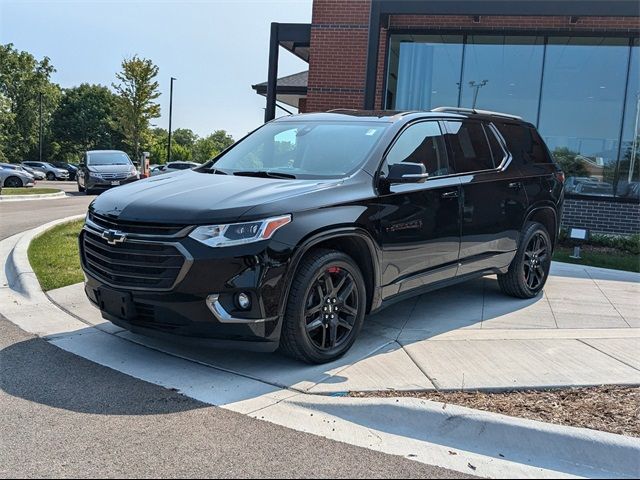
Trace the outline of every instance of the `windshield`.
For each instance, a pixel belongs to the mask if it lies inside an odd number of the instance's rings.
[[[226,173],[237,174],[266,173],[265,176],[281,176],[288,178],[337,178],[346,176],[362,164],[389,124],[377,122],[286,122],[268,124],[254,132],[217,159],[205,165],[204,170],[220,170]]]
[[[102,153],[92,153],[88,156],[87,165],[95,166],[106,165],[128,165],[131,163],[128,156],[123,152],[106,152]]]

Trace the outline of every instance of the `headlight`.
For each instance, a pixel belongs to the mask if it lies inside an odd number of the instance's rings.
[[[100,173],[90,172],[90,177],[101,179],[102,179],[102,175]]]
[[[257,221],[233,224],[201,226],[195,229],[190,235],[190,237],[206,245],[213,247],[223,247],[251,243],[271,238],[276,231],[283,226],[291,222],[291,215],[286,215]]]

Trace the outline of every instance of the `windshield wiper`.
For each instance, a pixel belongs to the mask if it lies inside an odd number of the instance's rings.
[[[228,175],[228,173],[222,170],[214,168],[209,168],[211,169],[200,169],[196,170],[199,171],[203,173],[214,174],[224,175]]]
[[[286,173],[269,171],[264,170],[262,171],[245,171],[233,172],[234,175],[239,176],[244,176],[266,178],[294,179],[298,178],[295,175]]]

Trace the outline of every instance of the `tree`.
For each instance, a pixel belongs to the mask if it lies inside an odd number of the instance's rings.
[[[38,60],[30,53],[16,50],[12,44],[0,45],[0,140],[1,157],[15,163],[31,158],[37,158],[39,147],[39,108],[40,94],[42,94],[43,131],[45,139],[49,139],[50,117],[57,105],[60,95],[60,90],[58,86],[50,82],[50,75],[56,71],[47,57]],[[50,149],[45,148],[45,153]]]
[[[154,101],[161,95],[158,90],[159,84],[155,79],[158,74],[158,68],[151,60],[140,58],[136,55],[130,59],[125,59],[122,63],[122,71],[115,76],[120,82],[112,85],[118,95],[116,113],[116,124],[124,139],[124,143],[129,147],[131,153],[136,160],[140,158],[142,147],[149,139],[149,121],[160,116],[160,106]]]
[[[146,147],[150,154],[150,164],[165,164],[167,160],[167,153],[168,131],[162,128],[154,128],[150,130]]]
[[[572,151],[566,147],[558,147],[553,151],[553,155],[556,161],[567,177],[588,177],[589,173],[583,161],[579,158],[579,153]]]
[[[212,159],[225,149],[232,145],[234,142],[233,138],[224,130],[218,130],[206,137],[197,139],[193,147],[193,154],[192,158],[194,162],[202,163]]]
[[[84,151],[98,149],[121,149],[122,135],[114,127],[114,116],[117,104],[117,97],[106,86],[82,84],[80,86],[64,90],[60,103],[53,115],[51,129],[52,137],[59,147],[57,154],[58,159],[68,161],[75,159]]]
[[[190,150],[194,145],[198,137],[191,129],[180,128],[172,132],[172,143],[180,145]],[[172,156],[173,158],[173,151]]]

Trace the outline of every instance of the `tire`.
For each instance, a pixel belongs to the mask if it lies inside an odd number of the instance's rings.
[[[4,182],[4,187],[9,188],[19,188],[24,186],[22,181],[19,177],[13,176],[9,176],[11,177],[6,178]]]
[[[85,192],[85,188],[79,185],[81,184],[77,183],[78,191],[79,192],[81,192],[79,193]]]
[[[346,353],[352,346],[363,325],[366,307],[366,289],[362,273],[351,257],[339,251],[318,248],[305,256],[298,267],[290,287],[281,334],[280,351],[286,355],[304,362],[314,364],[322,364],[336,360]]]
[[[55,181],[56,179],[55,174],[52,172],[47,172],[46,175],[46,179],[49,181]]]
[[[510,265],[507,273],[498,275],[499,285],[503,293],[516,298],[529,299],[537,296],[544,287],[548,278],[553,250],[548,231],[542,224],[535,222],[528,222],[525,226],[521,235],[519,246],[516,254]]]

